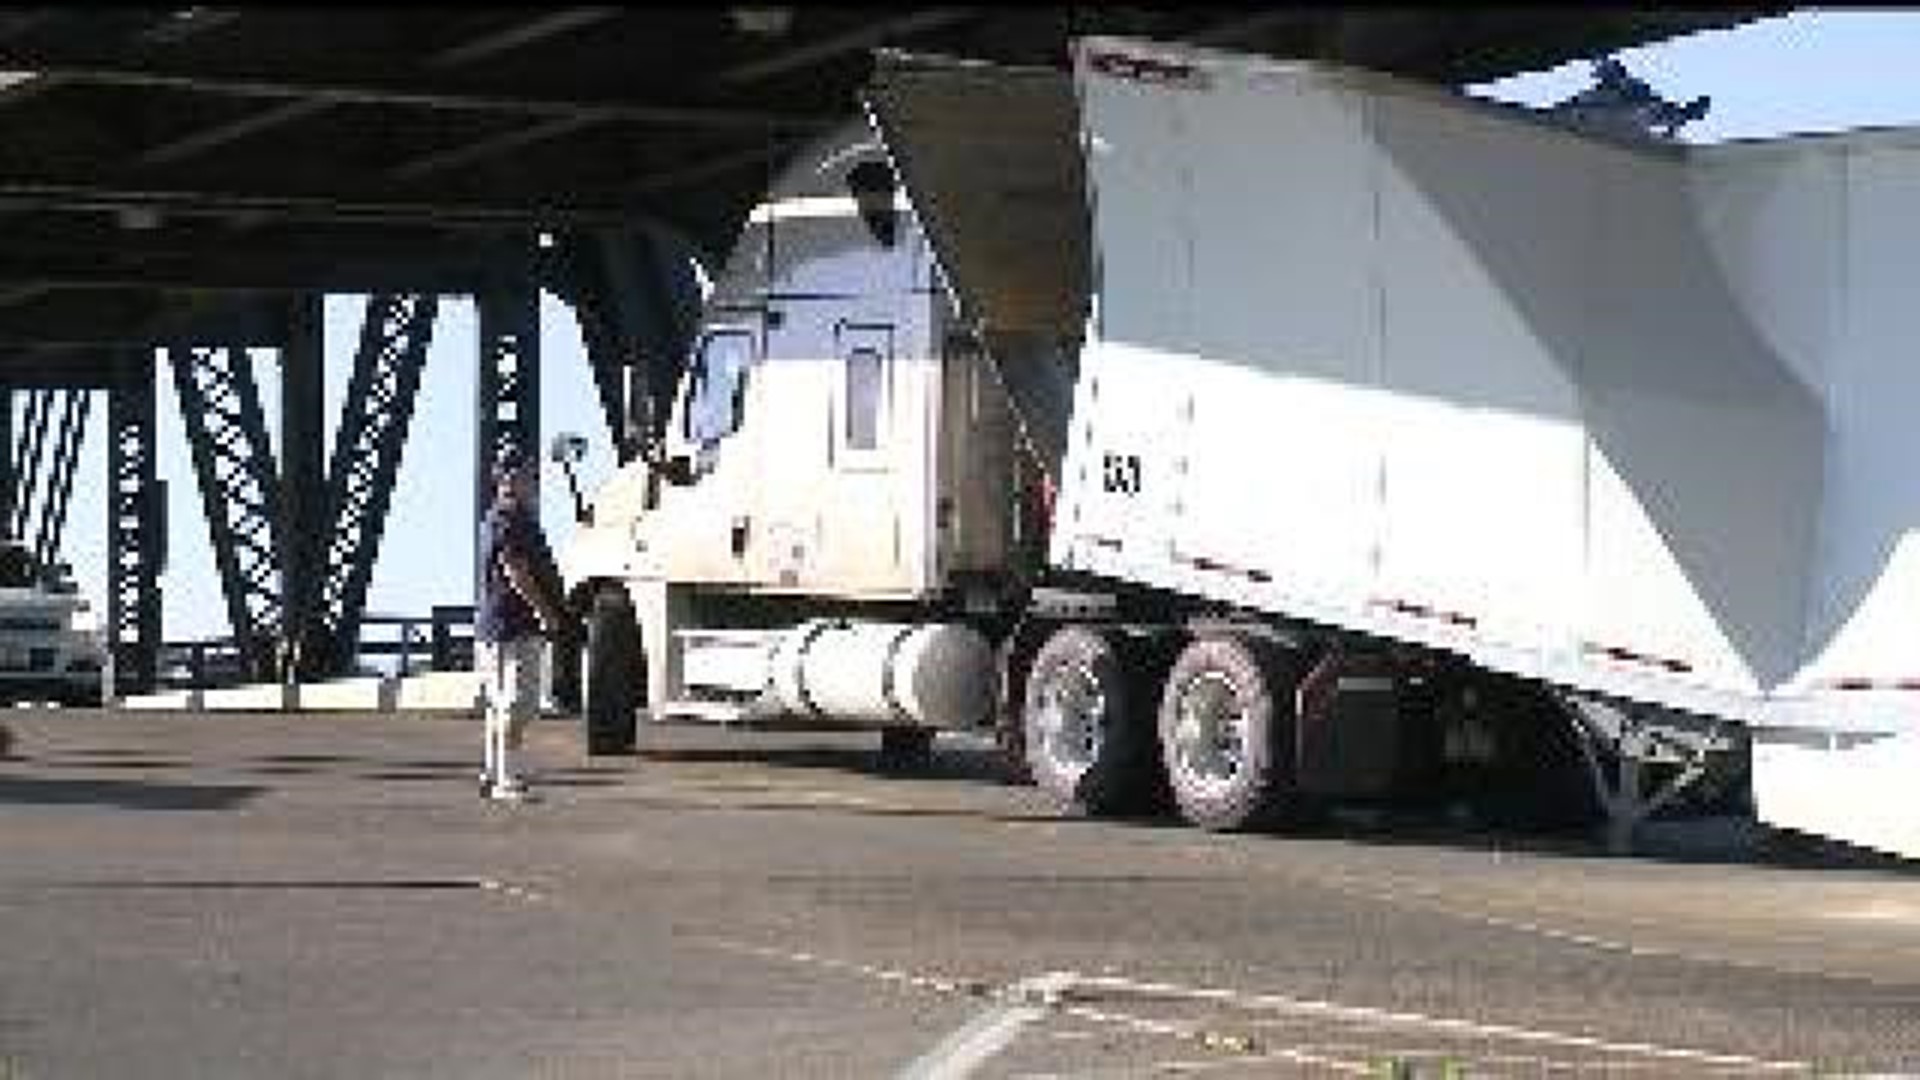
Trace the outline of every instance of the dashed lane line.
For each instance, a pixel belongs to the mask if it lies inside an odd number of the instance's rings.
[[[1652,1058],[1720,1068],[1733,1068],[1771,1072],[1806,1072],[1812,1067],[1810,1062],[1767,1059],[1695,1048],[1667,1046],[1648,1042],[1622,1042],[1599,1037],[1512,1025],[1346,1004],[1335,1001],[1133,980],[1114,976],[1085,976],[1075,979],[1073,991],[1086,989],[1169,1000],[1206,1002],[1251,1011],[1264,1011],[1380,1027],[1395,1027],[1439,1035],[1509,1041],[1622,1056]]]
[[[710,937],[708,944],[735,952],[859,975],[879,981],[937,992],[995,999],[996,1004],[948,1036],[899,1075],[901,1080],[959,1080],[1010,1045],[1026,1027],[1052,1013],[1204,1046],[1236,1061],[1259,1057],[1363,1076],[1377,1069],[1378,1050],[1358,1060],[1327,1052],[1354,1049],[1350,1045],[1324,1042],[1274,1046],[1195,1023],[1149,1018],[1103,1006],[1113,998],[1203,1003],[1243,1011],[1417,1032],[1426,1036],[1497,1041],[1608,1056],[1625,1068],[1636,1060],[1742,1073],[1808,1073],[1811,1063],[1596,1036],[1281,995],[1053,971],[995,989],[982,980],[930,975]],[[1552,1067],[1544,1058],[1507,1057]]]

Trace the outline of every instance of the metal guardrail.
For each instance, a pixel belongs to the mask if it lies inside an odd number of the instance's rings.
[[[392,673],[403,676],[423,671],[454,671],[473,670],[472,605],[445,605],[432,607],[430,616],[364,615],[354,656],[355,669],[372,658],[398,657]],[[252,681],[241,651],[231,637],[162,643],[160,652],[158,683],[161,689],[213,689]]]

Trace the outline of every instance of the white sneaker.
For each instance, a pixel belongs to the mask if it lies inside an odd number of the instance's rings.
[[[536,797],[524,780],[518,777],[508,776],[498,781],[492,786],[489,797],[496,801],[520,803],[536,801]]]

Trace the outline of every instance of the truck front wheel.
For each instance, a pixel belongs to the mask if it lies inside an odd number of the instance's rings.
[[[1284,650],[1244,634],[1197,638],[1183,650],[1169,671],[1159,709],[1158,732],[1168,780],[1182,817],[1194,825],[1217,832],[1246,829],[1272,823],[1287,809],[1293,785],[1294,688],[1299,683],[1299,667]]]
[[[632,753],[636,742],[636,713],[644,704],[646,672],[642,637],[625,590],[615,586],[602,588],[594,596],[588,622],[583,710],[588,755]]]
[[[1138,673],[1129,673],[1121,655],[1122,639],[1112,631],[1083,626],[1068,626],[1054,632],[1037,651],[1027,677],[1022,710],[1027,765],[1035,783],[1064,809],[1094,816],[1108,816],[1143,809],[1158,784],[1158,762],[1148,706],[1137,699]]]

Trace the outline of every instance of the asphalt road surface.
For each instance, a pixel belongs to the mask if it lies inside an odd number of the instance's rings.
[[[574,726],[545,720],[532,736],[545,799],[531,806],[487,805],[476,798],[477,722],[419,717],[14,711],[15,755],[0,762],[0,1080],[81,1077],[808,1077],[1735,1076],[1920,1074],[1920,872],[1869,860],[1694,842],[1659,856],[1608,858],[1577,840],[1490,835],[1432,823],[1334,824],[1307,836],[1212,836],[1167,823],[1059,820],[1030,789],[1000,782],[981,747],[943,742],[927,774],[903,779],[878,770],[872,735],[649,729],[639,758],[585,761]]]

